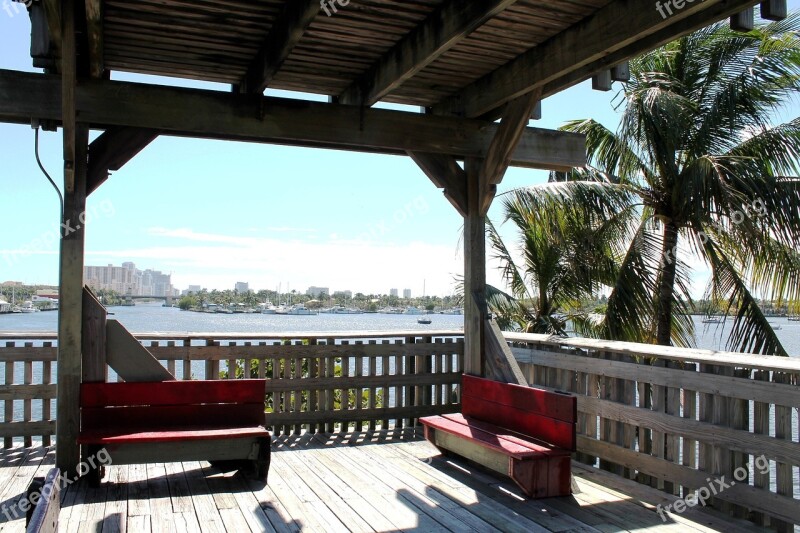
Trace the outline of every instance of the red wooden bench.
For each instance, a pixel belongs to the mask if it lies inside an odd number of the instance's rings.
[[[498,382],[465,374],[462,378],[462,413],[427,417],[419,419],[425,428],[425,438],[445,452],[452,452],[493,470],[509,476],[530,498],[537,498],[569,495],[571,487],[571,454],[576,448],[577,398],[569,394]]]
[[[80,393],[81,427],[77,443],[88,446],[90,456],[105,448],[113,464],[127,464],[203,460],[251,467],[257,478],[266,481],[270,458],[270,435],[264,426],[265,379],[240,380],[136,382],[114,383],[82,383]],[[90,473],[90,482],[98,485],[103,476],[103,468],[97,468]]]

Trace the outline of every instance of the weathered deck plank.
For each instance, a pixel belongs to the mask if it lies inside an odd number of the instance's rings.
[[[203,462],[109,466],[102,488],[92,490],[84,480],[66,486],[60,518],[62,531],[189,531],[193,532],[398,531],[539,531],[618,532],[646,529],[654,532],[713,531],[736,533],[762,530],[750,524],[696,508],[661,519],[655,507],[673,501],[669,495],[612,474],[576,463],[573,470],[581,492],[570,497],[532,501],[524,500],[511,482],[459,459],[444,459],[432,445],[418,438],[412,429],[386,434],[292,436],[275,440],[268,486],[232,472],[222,473]],[[0,451],[0,495],[4,506],[15,505],[34,475],[42,475],[54,461],[53,448],[28,448],[16,448]],[[0,532],[24,532],[24,514],[10,521],[0,512]]]

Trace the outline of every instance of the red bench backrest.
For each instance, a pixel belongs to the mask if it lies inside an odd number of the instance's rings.
[[[576,451],[577,398],[571,394],[552,392],[535,388],[503,383],[487,379],[464,374],[462,378],[462,414],[494,424],[548,443],[559,448]]]
[[[179,427],[194,428],[245,427],[264,425],[265,380],[257,379],[240,380],[220,380],[107,383],[82,383],[80,394],[81,417],[82,430],[119,429],[129,429],[133,431],[144,429],[163,429]]]

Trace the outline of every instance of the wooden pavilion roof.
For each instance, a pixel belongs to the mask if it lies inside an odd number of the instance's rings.
[[[751,0],[707,0],[670,8],[670,17],[657,9],[655,2],[638,0],[483,0],[351,0],[344,5],[332,0],[86,0],[86,18],[77,22],[84,28],[83,65],[97,78],[107,70],[132,72],[226,83],[242,92],[259,93],[266,87],[326,95],[341,103],[367,105],[382,101],[426,107],[434,113],[473,117],[498,115],[500,108],[511,99],[541,87],[543,98],[686,33],[739,12],[758,3]],[[60,24],[56,0],[43,0],[53,43],[49,55],[56,59]]]
[[[287,3],[278,0],[221,2],[149,2],[117,0],[104,2],[105,65],[108,69],[203,79],[237,85],[245,78],[266,37],[278,28]],[[405,0],[352,1],[329,16],[322,10],[319,1],[306,2],[290,0],[294,3],[308,3],[315,14],[271,80],[270,87],[330,95],[341,95],[404,38],[446,5],[445,1],[427,0],[410,2]],[[592,14],[610,0],[584,0],[580,2],[521,1],[517,2],[469,2],[477,4],[507,6],[472,32],[465,35],[404,83],[385,96],[386,101],[423,106],[431,106]]]

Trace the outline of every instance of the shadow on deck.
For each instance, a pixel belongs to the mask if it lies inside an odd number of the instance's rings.
[[[60,521],[61,531],[271,531],[527,531],[632,531],[656,527],[666,531],[755,531],[760,529],[707,510],[692,509],[663,521],[655,506],[672,503],[666,494],[614,475],[574,462],[574,472],[579,492],[570,497],[527,501],[513,484],[464,461],[442,458],[436,449],[411,430],[386,433],[284,437],[273,440],[273,456],[268,485],[248,480],[234,472],[223,473],[202,462],[110,466],[102,488],[92,489],[82,480],[64,488]],[[53,447],[12,448],[0,451],[0,528],[4,531],[24,531],[24,515],[17,506],[33,476],[43,476],[54,460]]]

